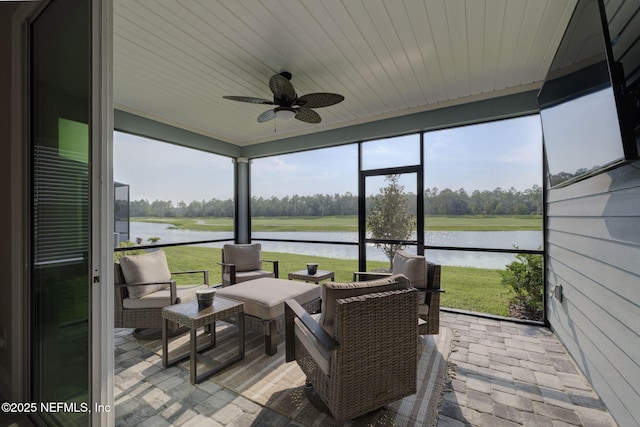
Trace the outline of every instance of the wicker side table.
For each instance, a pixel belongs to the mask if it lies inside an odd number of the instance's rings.
[[[190,358],[190,375],[191,383],[195,384],[240,360],[244,357],[244,303],[216,296],[211,306],[199,311],[197,301],[173,305],[163,308],[162,313],[163,320],[162,327],[162,353],[163,367],[172,366],[186,358]],[[238,333],[238,354],[221,363],[199,353],[215,347],[215,322],[232,317],[237,317]],[[190,328],[190,350],[185,353],[170,359],[168,349],[168,326],[169,321],[175,322]],[[212,324],[210,341],[198,348],[197,343],[197,329]],[[198,374],[196,369],[198,360],[212,368],[205,372]]]
[[[326,270],[319,270],[313,275],[308,274],[307,270],[301,270],[288,273],[288,280],[299,280],[307,282],[312,282],[318,284],[323,280],[329,279],[334,282],[334,272]]]

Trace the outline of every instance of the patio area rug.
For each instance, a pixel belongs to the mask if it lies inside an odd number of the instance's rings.
[[[295,423],[305,426],[330,426],[336,424],[331,416],[317,410],[308,399],[305,392],[305,375],[295,362],[285,363],[284,334],[280,334],[277,355],[267,356],[264,351],[264,336],[258,333],[248,332],[245,338],[245,358],[206,381],[212,381],[250,400],[292,419]],[[444,385],[448,378],[447,359],[452,350],[453,332],[442,326],[440,334],[423,336],[419,339],[418,384],[417,393],[351,421],[345,424],[353,426],[431,426],[437,422],[438,408]],[[217,347],[206,354],[216,359],[223,360],[237,353],[236,327],[219,321],[217,329]],[[173,346],[188,343],[188,333],[172,341],[171,349],[180,350]],[[147,346],[153,347],[152,351],[160,353],[158,342]],[[188,370],[188,360],[178,365]],[[204,365],[197,369],[207,369]]]

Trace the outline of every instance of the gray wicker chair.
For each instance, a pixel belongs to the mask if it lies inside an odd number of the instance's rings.
[[[225,244],[221,250],[222,261],[217,264],[222,265],[222,286],[227,286],[246,281],[266,277],[279,278],[278,264],[278,260],[265,260],[261,258],[261,244],[253,243],[255,244]],[[273,272],[262,269],[262,262],[268,262],[272,264],[273,268]]]
[[[410,287],[407,277],[399,275],[366,282],[346,283],[328,282],[322,286],[322,314],[310,315],[294,300],[287,300],[285,304],[286,361],[296,361],[307,376],[308,395],[319,397],[328,411],[340,422],[358,417],[416,392],[417,381],[418,303],[418,290]],[[310,396],[312,403],[317,404]]]
[[[196,299],[195,290],[206,288],[209,282],[207,270],[199,270],[175,272],[170,272],[166,261],[166,257],[163,251],[158,251],[146,254],[123,256],[118,263],[114,263],[114,292],[115,320],[114,327],[119,328],[136,328],[136,337],[145,337],[152,338],[159,337],[159,333],[153,334],[143,334],[140,330],[147,329],[160,330],[162,326],[162,308],[168,305],[189,301]],[[199,274],[203,275],[203,284],[184,286],[176,286],[175,276],[181,274]]]
[[[412,286],[418,289],[420,297],[419,316],[421,320],[419,324],[419,335],[439,334],[440,294],[445,291],[441,289],[440,279],[441,273],[441,266],[437,264],[427,261],[424,256],[415,255],[402,250],[396,252],[393,261],[393,267],[390,273],[368,272],[355,272],[353,280],[370,280],[395,274],[403,274],[408,278]]]

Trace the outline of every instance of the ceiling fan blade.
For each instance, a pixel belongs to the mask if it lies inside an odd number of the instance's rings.
[[[295,100],[297,95],[289,79],[283,74],[277,74],[272,76],[269,81],[269,86],[274,95],[276,99],[286,102],[291,102]],[[291,76],[288,73],[287,76]]]
[[[261,123],[274,119],[276,116],[275,110],[271,109],[264,112],[258,116],[257,120],[260,124]]]
[[[319,108],[337,104],[344,100],[344,96],[338,94],[330,93],[312,93],[301,96],[293,104],[303,106],[307,108]]]
[[[252,97],[238,96],[223,96],[224,99],[228,99],[231,100],[251,103],[260,104],[275,105],[273,101],[261,98]]]
[[[310,123],[320,123],[321,119],[320,115],[314,111],[308,108],[304,107],[299,107],[296,111],[295,119],[305,122]]]

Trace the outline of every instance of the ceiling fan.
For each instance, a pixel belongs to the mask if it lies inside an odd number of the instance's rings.
[[[321,119],[320,115],[312,109],[330,106],[338,103],[344,100],[344,96],[338,94],[321,92],[308,94],[298,97],[290,81],[292,76],[291,73],[285,71],[272,76],[269,81],[269,86],[273,94],[273,101],[261,98],[240,96],[223,96],[224,99],[258,104],[275,105],[278,107],[266,111],[258,116],[257,121],[261,123],[277,118],[284,119],[289,119],[294,118],[301,121],[309,123],[320,123]]]

